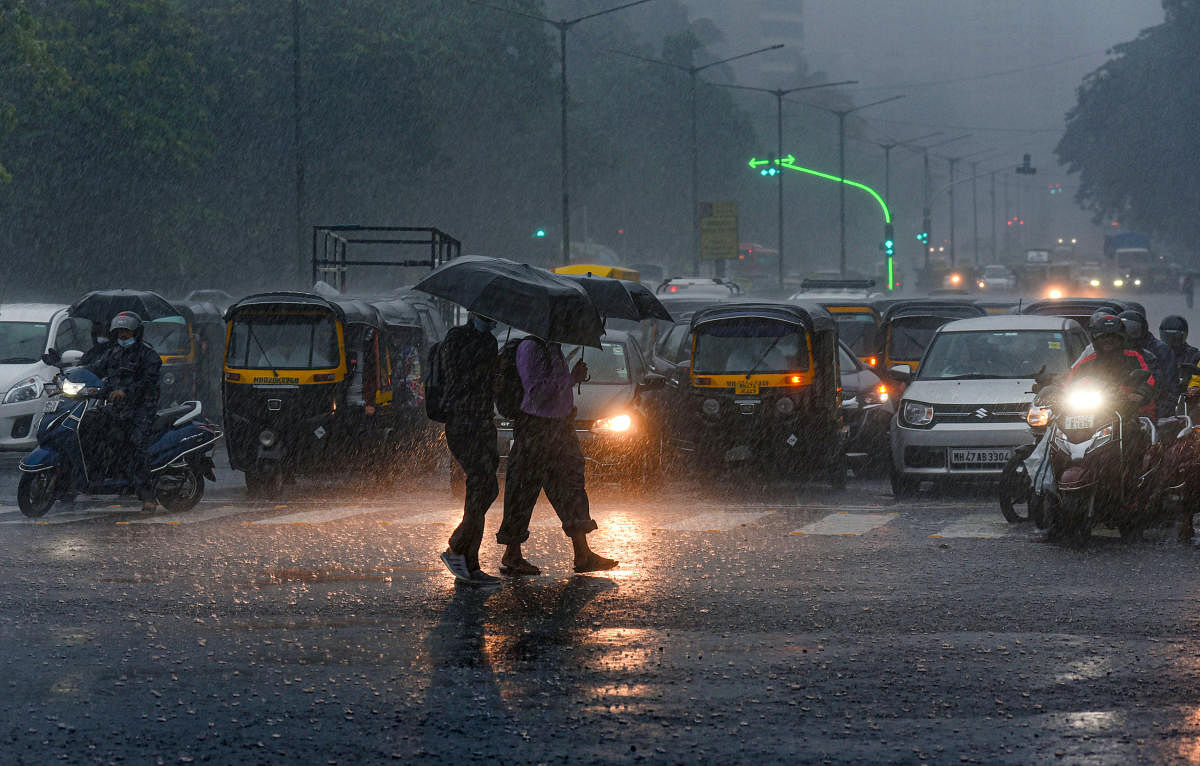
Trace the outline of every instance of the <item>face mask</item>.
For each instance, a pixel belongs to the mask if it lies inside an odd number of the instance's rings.
[[[95,344],[104,344],[109,342],[109,338],[105,336],[99,336],[94,339]]]
[[[118,339],[117,343],[124,348],[128,348],[132,346],[136,341],[136,339],[132,337],[124,339]]]

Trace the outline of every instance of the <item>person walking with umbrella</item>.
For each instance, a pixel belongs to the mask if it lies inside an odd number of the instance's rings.
[[[590,550],[586,535],[598,528],[591,516],[585,485],[585,461],[575,433],[573,387],[587,378],[587,364],[580,360],[569,370],[560,344],[531,336],[520,343],[516,351],[516,365],[524,391],[519,414],[516,420],[506,479],[503,519],[496,540],[506,547],[501,563],[500,573],[511,575],[536,575],[541,571],[523,557],[521,546],[529,538],[529,522],[539,493],[544,490],[573,546],[575,573],[610,570],[619,564]]]

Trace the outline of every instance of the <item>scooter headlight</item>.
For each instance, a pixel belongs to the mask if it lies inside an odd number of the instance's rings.
[[[3,404],[9,404],[29,401],[38,398],[41,394],[43,387],[43,382],[40,378],[33,376],[20,381],[11,388],[6,394],[3,400]]]
[[[264,429],[258,436],[259,443],[265,448],[270,448],[277,442],[278,438],[275,432],[269,429]]]
[[[86,386],[82,383],[68,380],[64,380],[61,387],[62,392],[65,396],[72,397],[80,395]]]

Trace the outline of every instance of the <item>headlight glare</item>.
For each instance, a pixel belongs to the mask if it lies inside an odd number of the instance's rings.
[[[33,376],[20,381],[10,388],[4,398],[3,403],[8,404],[29,401],[38,398],[41,394],[43,387],[43,383],[40,378]]]
[[[77,382],[68,380],[64,380],[61,387],[63,394],[67,396],[77,396],[85,388],[84,384]]]
[[[615,433],[622,433],[630,431],[634,422],[629,414],[621,413],[610,417],[597,420],[593,425],[593,430],[605,431]]]
[[[1067,394],[1067,404],[1071,411],[1091,412],[1097,410],[1104,402],[1104,395],[1100,390],[1091,388],[1074,388]]]

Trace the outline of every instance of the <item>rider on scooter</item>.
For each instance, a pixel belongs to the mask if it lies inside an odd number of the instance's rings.
[[[1101,309],[1093,314],[1089,322],[1089,332],[1092,342],[1092,350],[1084,354],[1073,366],[1067,378],[1067,383],[1084,378],[1094,378],[1114,386],[1126,394],[1126,401],[1137,404],[1144,414],[1153,415],[1156,380],[1152,372],[1145,383],[1131,384],[1130,373],[1136,370],[1151,371],[1141,352],[1128,347],[1125,323],[1119,317]]]
[[[115,315],[110,324],[110,348],[89,368],[104,381],[103,389],[133,447],[133,473],[138,497],[143,502],[142,511],[153,512],[157,507],[148,454],[153,437],[152,428],[157,411],[161,361],[157,352],[142,340],[142,321],[135,312],[126,311]]]
[[[1169,346],[1150,333],[1145,311],[1135,307],[1119,313],[1119,318],[1126,324],[1126,334],[1131,348],[1141,353],[1157,381],[1156,390],[1156,418],[1166,418],[1174,415],[1179,393],[1180,394],[1176,359]]]

